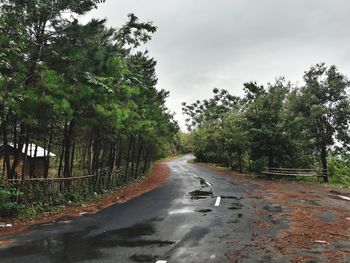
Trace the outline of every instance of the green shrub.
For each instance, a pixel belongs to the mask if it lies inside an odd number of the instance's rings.
[[[348,154],[342,153],[344,154],[334,155],[330,155],[328,158],[328,170],[330,177],[330,182],[333,183],[350,185],[350,158],[349,154]]]
[[[19,196],[23,195],[23,194],[13,187],[7,186],[1,182],[0,187],[0,217],[16,216],[18,214],[19,210],[23,208],[23,205],[18,204],[17,201]],[[0,181],[3,182],[3,181],[0,177]]]

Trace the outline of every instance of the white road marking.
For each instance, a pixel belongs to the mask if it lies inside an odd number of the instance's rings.
[[[221,197],[220,195],[219,197],[217,197],[215,204],[215,206],[219,206],[220,205]]]
[[[160,260],[156,261],[156,263],[167,263],[167,261],[165,260]]]
[[[198,176],[194,174],[192,175],[197,178],[198,178]]]

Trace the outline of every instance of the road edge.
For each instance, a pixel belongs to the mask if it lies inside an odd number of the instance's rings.
[[[153,164],[151,172],[139,181],[133,182],[97,200],[80,204],[69,204],[67,205],[59,211],[46,216],[42,214],[35,216],[32,220],[24,219],[9,218],[8,220],[4,220],[3,223],[13,225],[9,228],[0,228],[0,235],[9,235],[24,232],[31,226],[55,222],[59,219],[63,223],[69,223],[72,219],[80,217],[87,214],[94,214],[106,208],[116,204],[121,204],[155,189],[161,186],[167,180],[171,173],[166,160],[162,160]],[[0,247],[1,249],[5,242],[0,241]]]

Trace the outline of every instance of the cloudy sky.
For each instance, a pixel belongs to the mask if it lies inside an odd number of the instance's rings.
[[[262,84],[273,81],[277,76],[284,76],[293,83],[302,83],[303,72],[311,65],[320,62],[337,65],[340,71],[350,76],[350,1],[346,0],[108,0],[97,9],[88,15],[90,17],[107,18],[109,26],[117,27],[126,22],[128,13],[134,13],[143,21],[152,21],[159,29],[147,47],[158,62],[157,71],[159,79],[158,87],[171,91],[167,106],[176,113],[176,118],[184,128],[184,118],[181,112],[181,101],[192,102],[197,99],[203,99],[211,96],[211,91],[214,87],[228,89],[232,95],[243,95],[242,83],[252,80]]]

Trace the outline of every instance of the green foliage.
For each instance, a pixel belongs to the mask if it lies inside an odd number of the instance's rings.
[[[16,201],[23,193],[12,187],[9,187],[3,183],[3,181],[0,177],[0,182],[2,182],[0,185],[0,217],[15,216],[17,215],[19,210],[23,208],[23,205],[18,204]]]
[[[327,154],[336,149],[341,152],[348,152],[350,139],[349,133],[350,117],[349,82],[345,76],[339,73],[335,65],[327,68],[323,63],[311,67],[304,75],[305,85],[301,87],[294,87],[282,78],[278,78],[274,84],[268,84],[266,88],[254,82],[249,82],[244,84],[245,97],[241,98],[234,97],[225,90],[214,89],[213,98],[188,105],[183,102],[183,111],[188,117],[187,126],[192,132],[193,151],[198,161],[221,164],[228,166],[235,169],[259,172],[267,167],[314,168],[327,177]],[[347,182],[349,165],[331,156],[328,161],[332,181],[337,181]]]
[[[349,82],[345,76],[338,72],[337,68],[334,65],[328,68],[323,64],[318,64],[311,67],[309,71],[305,72],[304,78],[305,82],[305,86],[300,89],[296,96],[295,114],[303,125],[304,135],[308,137],[312,142],[312,146],[316,153],[320,157],[325,176],[327,181],[327,155],[330,149],[336,142],[341,143],[346,150],[350,141],[349,131],[350,113],[350,102],[348,94]]]
[[[81,186],[57,193],[54,200],[45,197],[52,189],[24,184],[16,187],[26,193],[14,201],[32,204],[28,214],[35,213],[47,205],[55,205],[68,201],[78,201],[90,195],[93,189],[99,193],[115,186],[124,184],[137,178],[146,172],[153,161],[175,151],[176,135],[178,131],[178,125],[165,105],[169,92],[157,89],[156,61],[141,45],[150,41],[157,28],[150,22],[141,22],[135,14],[130,14],[126,23],[118,28],[108,28],[105,20],[92,19],[89,23],[80,23],[80,17],[95,8],[102,0],[72,0],[60,1],[38,0],[18,1],[6,0],[0,4],[0,128],[4,144],[15,142],[14,162],[9,162],[9,152],[5,152],[4,161],[8,178],[18,178],[18,153],[26,142],[35,143],[57,154],[55,159],[45,155],[44,175],[40,177],[67,177],[91,174],[100,176],[102,181],[97,180]],[[38,177],[32,170],[28,177]],[[47,202],[35,203],[43,197]]]
[[[333,154],[328,157],[328,169],[330,177],[330,182],[337,184],[344,184],[349,186],[350,184],[350,155],[348,154]]]
[[[257,160],[265,156],[268,156],[268,166],[273,168],[276,162],[281,163],[290,150],[289,143],[284,124],[285,115],[284,106],[285,108],[284,102],[289,91],[289,86],[285,84],[283,79],[278,79],[274,85],[269,85],[268,90],[261,94],[256,95],[255,100],[250,103],[245,112],[245,116],[247,120],[247,128],[250,145],[250,153],[252,160]]]
[[[193,134],[191,133],[187,133],[180,131],[176,134],[175,143],[176,151],[180,153],[191,153],[193,150],[192,140]]]

